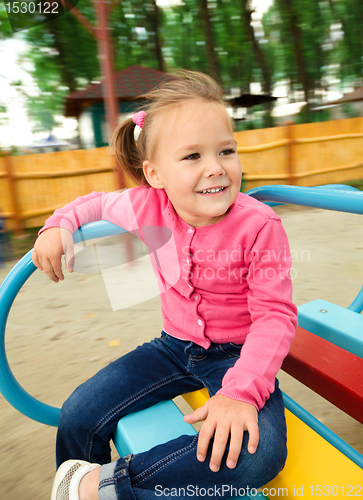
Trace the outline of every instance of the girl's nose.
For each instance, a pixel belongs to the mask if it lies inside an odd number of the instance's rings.
[[[203,174],[207,177],[215,176],[217,177],[225,174],[225,171],[223,167],[219,162],[217,159],[212,159],[206,162],[207,164],[205,170],[205,174]]]

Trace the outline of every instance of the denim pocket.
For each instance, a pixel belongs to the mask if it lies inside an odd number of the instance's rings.
[[[240,352],[243,345],[244,344],[236,344],[232,342],[228,342],[230,343],[226,343],[220,344],[220,350],[224,352],[226,354],[230,356],[238,357],[240,356]]]

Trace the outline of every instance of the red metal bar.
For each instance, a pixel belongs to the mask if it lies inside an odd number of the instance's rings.
[[[290,351],[283,364],[282,369],[308,387],[363,424],[363,359],[348,352],[315,335],[308,331],[298,327],[295,339],[291,347]]]
[[[94,27],[83,15],[70,1],[66,0],[62,0],[62,4],[64,4],[65,5],[68,12],[71,12],[93,36],[97,39],[97,33]]]
[[[113,62],[112,59],[112,49],[109,36],[109,29],[107,23],[107,18],[109,10],[104,0],[94,0],[94,7],[97,15],[98,25],[95,29],[82,14],[67,0],[63,0],[66,4],[68,9],[74,14],[91,34],[97,39],[98,47],[98,52],[102,75],[102,84],[106,114],[107,124],[108,122],[109,135],[116,128],[118,121],[118,103],[114,88]],[[124,174],[118,163],[114,154],[110,154],[110,159],[111,165],[115,174],[118,189],[122,189],[126,188]],[[125,243],[129,262],[133,261],[134,257],[132,242],[129,238],[125,238]],[[111,6],[112,8],[119,2],[116,0]]]
[[[107,10],[104,0],[94,0],[94,4],[98,20],[98,34],[97,38],[98,42],[100,63],[102,71],[103,79],[102,83],[103,87],[107,121],[110,133],[116,128],[118,120],[118,105],[114,88],[114,83],[112,58],[112,54],[107,24]],[[123,173],[117,163],[113,166],[116,176],[119,189],[125,188],[125,185]]]

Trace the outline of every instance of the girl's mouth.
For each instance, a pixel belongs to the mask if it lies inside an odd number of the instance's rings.
[[[206,194],[210,195],[211,194],[215,194],[223,192],[227,187],[217,187],[219,188],[215,188],[199,191],[197,192],[200,194]]]

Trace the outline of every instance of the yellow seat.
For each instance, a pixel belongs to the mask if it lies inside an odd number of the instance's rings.
[[[363,497],[363,470],[288,410],[285,410],[287,424],[288,456],[284,469],[275,479],[266,485],[262,492],[271,499],[281,497],[295,499],[299,497],[306,498],[315,498],[319,496],[329,496],[333,498],[342,499],[348,496]],[[194,392],[182,396],[194,410],[203,405],[209,397],[207,389]]]

